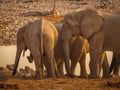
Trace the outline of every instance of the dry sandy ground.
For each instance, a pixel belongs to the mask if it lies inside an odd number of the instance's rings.
[[[0,81],[0,90],[4,88],[5,89],[10,88],[8,89],[14,90],[16,87],[16,89],[25,90],[120,90],[120,81],[119,83],[120,79],[120,78],[98,79],[89,79],[73,78],[63,78],[47,79],[40,80],[28,79],[24,79],[26,78],[22,79],[13,77],[7,77],[9,78],[4,78],[3,80],[3,77]],[[119,82],[118,84],[115,83]]]

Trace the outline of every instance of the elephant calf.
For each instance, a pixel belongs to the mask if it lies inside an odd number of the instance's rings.
[[[48,64],[47,72],[50,77],[56,77],[55,73],[55,69],[54,52],[54,48],[57,41],[58,35],[58,33],[54,25],[46,20],[45,20],[42,18],[41,20],[37,20],[26,25],[19,29],[19,30],[17,34],[17,49],[15,61],[13,73],[14,76],[16,73],[16,72],[18,65],[20,57],[21,54],[23,50],[29,49],[31,53],[31,57],[32,55],[35,62],[35,64],[36,72],[35,79],[42,79],[42,71],[41,73],[42,69],[41,67],[42,65],[43,55],[44,55],[46,59],[45,60]]]

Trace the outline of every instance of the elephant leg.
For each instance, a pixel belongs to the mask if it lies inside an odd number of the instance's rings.
[[[99,73],[101,73],[102,67],[104,60],[105,56],[105,52],[104,51],[101,55],[100,53],[99,65]]]
[[[41,61],[42,63],[41,59],[41,55],[39,51],[39,48],[33,48],[35,49],[31,49],[31,52],[34,58],[35,65],[36,71],[35,79],[42,79],[42,67],[41,69],[42,65]]]
[[[48,67],[50,68],[47,68],[48,70],[47,69],[48,77],[54,77],[52,78],[56,77],[55,73],[55,69],[54,56],[54,51],[49,52],[51,51],[47,51],[46,54],[46,58],[48,59],[46,59],[48,63]]]
[[[102,52],[102,50],[104,39],[105,38],[103,32],[101,32],[103,31],[99,32],[95,34],[88,40],[90,45],[89,44],[90,48],[90,61],[89,65],[90,69],[90,73],[89,77],[92,78],[100,78],[100,75],[99,70],[100,72],[99,66],[99,62],[100,56]]]
[[[57,64],[58,70],[59,72],[61,77],[64,77],[63,66],[63,60],[61,60],[58,64],[58,66]]]
[[[86,69],[86,53],[85,51],[82,55],[80,60],[79,61],[81,69],[81,73],[80,77],[83,78],[88,78],[88,75]]]
[[[15,57],[14,67],[12,75],[14,76],[16,73],[19,62],[19,61],[22,51],[23,48],[19,46],[17,46],[16,59]]]
[[[89,78],[100,78],[100,77],[99,70],[100,72],[99,67],[99,62],[98,58],[99,60],[98,54],[94,53],[91,52],[90,55],[90,61],[89,65],[90,69],[90,73]],[[94,56],[95,56],[95,57],[94,58]]]
[[[119,75],[119,64],[116,64],[113,71],[113,73],[117,78]]]
[[[45,57],[44,61],[43,59],[46,71],[44,72],[48,72],[47,69],[48,71],[49,69],[49,64],[48,64],[46,56]],[[50,76],[48,74],[48,73],[47,74],[45,73],[46,77]]]
[[[103,78],[109,78],[110,77],[109,70],[110,67],[109,66],[107,57],[106,52],[105,54],[102,67],[103,67]]]
[[[54,57],[54,61],[55,69],[55,73],[57,77],[61,77],[61,76],[58,69],[57,64],[55,60],[55,59]]]
[[[116,63],[117,59],[116,61],[117,57],[116,58],[113,52],[113,54],[112,61],[110,67],[109,73],[110,73],[114,70]]]
[[[70,76],[72,77],[76,76],[74,75],[76,66],[79,60],[75,58],[73,59],[71,59],[71,67]]]
[[[18,37],[17,40],[17,48],[16,55],[15,59],[13,72],[12,75],[14,76],[16,73],[19,62],[22,51],[23,49],[24,51],[26,47],[25,46],[23,40],[22,41],[20,37]]]

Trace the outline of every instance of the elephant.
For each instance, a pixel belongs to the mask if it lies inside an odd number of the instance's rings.
[[[34,22],[29,23],[21,28],[19,30],[17,34],[17,48],[15,60],[14,64],[13,77],[16,73],[16,72],[18,65],[20,57],[21,54],[23,50],[29,49],[32,57],[34,59],[35,65],[36,70],[35,79],[42,79],[42,70],[43,56],[47,58],[43,61],[46,61],[48,64],[47,72],[49,76],[50,77],[54,77],[52,78],[56,77],[55,72],[55,67],[54,48],[58,38],[58,33],[56,29],[53,24],[42,18],[42,19],[34,21]]]
[[[89,44],[87,40],[80,36],[75,36],[71,38],[69,42],[70,58],[71,61],[70,74],[71,77],[74,77],[75,68],[78,62],[79,62],[81,70],[80,68],[81,75],[80,76],[80,77],[85,78],[87,78],[88,77],[86,69],[86,63],[85,65],[86,59],[86,53],[90,52],[89,51]],[[54,23],[55,27],[57,28],[58,34],[58,39],[57,43],[55,47],[55,57],[58,68],[58,70],[61,76],[64,76],[63,71],[63,63],[64,59],[62,51],[61,42],[61,37],[63,22],[59,23]],[[100,61],[101,61],[100,68],[103,67],[103,77],[107,77],[110,76],[109,73],[109,67],[107,59],[106,53],[104,52]],[[103,66],[102,64],[103,62]]]
[[[113,76],[117,76],[115,77],[119,76],[119,72],[120,62],[119,58],[120,60],[120,54],[118,53],[114,53],[113,51],[112,63],[111,61],[110,69],[109,73],[112,73],[113,70]]]
[[[106,15],[100,16],[97,11],[93,9],[88,8],[77,12],[74,12],[66,14],[63,20],[63,27],[62,31],[61,36],[62,49],[64,57],[66,70],[68,75],[70,74],[70,66],[69,61],[70,57],[69,50],[69,42],[71,38],[71,37],[80,35],[86,39],[87,39],[89,43],[90,61],[89,65],[90,69],[90,73],[89,78],[100,78],[100,64],[102,65],[103,62],[98,62],[100,61],[101,53],[102,55],[104,51],[110,51],[119,52],[120,50],[120,42],[118,41],[120,37],[120,16],[115,14],[110,15]]]
[[[75,36],[77,37],[73,37],[70,41],[70,48],[68,48],[72,51],[70,51],[71,65],[71,76],[74,77],[75,68],[77,63],[79,62],[81,70],[81,75],[79,76],[86,78],[87,78],[87,73],[86,69],[85,65],[86,67],[85,60],[86,51],[86,47],[87,43],[86,45],[87,40],[85,40],[80,36]],[[64,60],[62,51],[61,42],[60,40],[61,34],[63,23],[61,22],[59,23],[54,23],[55,27],[57,28],[58,34],[58,39],[57,43],[55,47],[55,57],[58,69],[59,72],[62,77],[64,77],[63,66],[63,64]],[[74,53],[73,51],[74,48]]]

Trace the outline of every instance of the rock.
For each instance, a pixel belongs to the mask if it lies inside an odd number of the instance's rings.
[[[21,73],[25,73],[25,70],[22,68],[20,68],[19,71]]]
[[[18,84],[9,84],[1,83],[0,85],[0,89],[15,89],[13,90],[19,89],[19,88]]]
[[[13,71],[14,67],[14,64],[10,65],[7,65],[7,68],[12,71]]]
[[[5,77],[11,76],[12,75],[12,71],[11,71],[6,67],[0,67],[0,78]]]
[[[4,68],[2,67],[0,67],[0,70],[4,70]]]
[[[25,66],[25,69],[21,68],[19,69],[20,73],[22,73],[24,77],[33,77],[35,75],[35,71],[31,68],[29,66]]]

